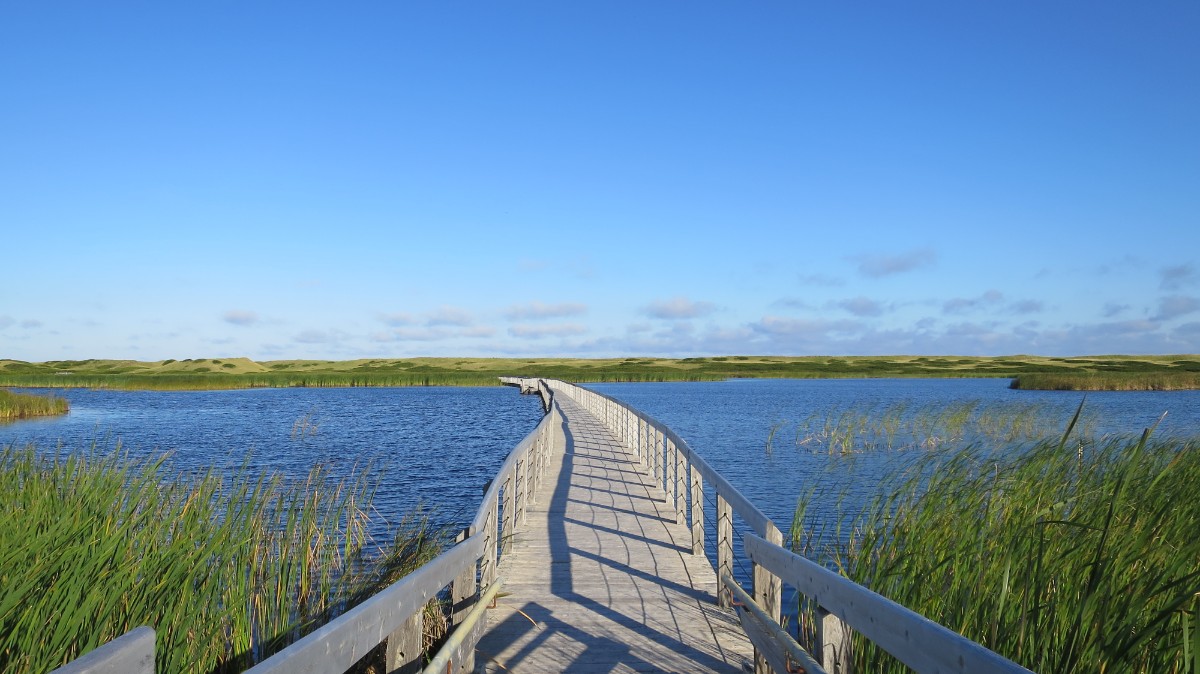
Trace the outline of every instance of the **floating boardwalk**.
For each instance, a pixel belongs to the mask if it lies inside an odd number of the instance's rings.
[[[717,577],[704,555],[693,555],[690,529],[677,521],[675,505],[668,506],[666,492],[656,486],[639,459],[592,414],[567,396],[558,396],[563,421],[543,483],[526,509],[526,522],[518,524],[510,552],[502,555],[497,574],[503,578],[503,596],[488,614],[488,628],[477,647],[476,660],[482,671],[522,673],[555,672],[740,672],[752,662],[752,647],[731,610],[717,608]]]

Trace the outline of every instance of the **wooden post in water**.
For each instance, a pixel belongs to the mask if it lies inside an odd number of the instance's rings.
[[[419,607],[413,616],[404,623],[388,637],[385,649],[386,671],[390,673],[405,674],[417,674],[422,670],[423,658],[422,650],[423,632],[423,607]]]
[[[782,587],[780,579],[763,566],[752,562],[753,576],[753,596],[756,602],[777,624],[780,620]],[[776,545],[782,545],[782,534],[773,524],[768,523],[763,538]],[[771,669],[765,658],[755,648],[755,669],[757,674],[771,674]]]
[[[733,543],[732,508],[722,495],[717,494],[717,512],[716,537],[718,588],[718,604],[720,608],[727,609],[731,606],[731,593],[723,584],[720,579],[726,576],[732,577]]]
[[[693,462],[690,467],[691,487],[691,520],[692,552],[695,556],[705,554],[704,543],[704,504],[702,476]]]

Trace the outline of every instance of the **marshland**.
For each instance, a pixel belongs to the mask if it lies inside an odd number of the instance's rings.
[[[1196,429],[1200,428],[1200,391],[1097,392],[1015,391],[1002,379],[739,379],[719,382],[613,383],[593,386],[665,421],[781,526],[794,521],[793,546],[1035,669],[1080,672],[1088,662],[1156,669],[1170,661],[1175,672],[1194,654],[1194,605],[1179,603],[1179,592],[1194,591],[1195,549],[1175,540],[1187,519],[1136,529],[1185,497],[1193,476],[1168,457],[1194,455]],[[53,602],[74,607],[59,636],[77,634],[80,648],[123,632],[121,627],[184,615],[182,605],[247,606],[238,616],[198,607],[188,627],[213,637],[204,648],[168,627],[159,671],[235,671],[342,609],[396,568],[395,557],[418,560],[475,511],[481,489],[509,450],[536,424],[542,409],[535,398],[497,387],[284,388],[216,391],[55,390],[71,404],[71,414],[0,426],[9,484],[78,484],[68,508],[79,515],[59,523],[48,489],[2,490],[17,501],[5,505],[70,543],[70,555],[93,549],[85,541],[97,540],[97,531],[166,539],[163,553],[145,554],[154,544],[118,545],[78,566],[89,576],[56,583],[63,591],[29,594],[65,566],[50,538],[28,539],[10,525],[5,567],[52,574],[23,577],[0,616],[7,654],[27,653],[34,633],[29,621],[46,614]],[[189,578],[199,554],[219,562],[181,594],[179,582],[119,589],[130,581],[103,566],[101,558],[148,564],[132,577]],[[1162,626],[1161,635],[1136,642],[1097,643],[1097,616],[1110,609],[1127,612],[1121,635]],[[103,587],[96,577],[113,579],[117,594],[130,591],[142,604],[113,607],[80,590]],[[231,589],[218,578],[218,569],[252,561],[263,573],[237,576]],[[70,659],[63,638],[49,639],[39,663]],[[167,550],[180,540],[213,541],[171,563]],[[1130,560],[1138,546],[1171,543],[1145,556],[1158,576]],[[899,587],[906,578],[937,578],[939,592]],[[791,628],[805,635],[804,607],[792,597]],[[868,648],[859,649],[865,671],[888,668]],[[984,628],[951,610],[975,607]],[[264,587],[252,578],[292,579],[276,588]],[[9,654],[3,668],[17,670],[25,660]],[[995,521],[1010,527],[1006,532],[973,525]],[[976,561],[1005,560],[1000,568],[971,566]],[[1081,574],[1094,580],[1075,588],[1069,584]],[[1160,490],[1162,500],[1147,504],[1147,493]],[[1115,583],[1131,593],[1104,594]],[[1141,442],[1141,428],[1156,427],[1146,442]]]
[[[574,359],[570,358],[448,358],[364,359],[347,361],[293,360],[255,362],[246,358],[206,358],[156,361],[108,360],[76,360],[35,363],[0,359],[0,386],[65,388],[76,387],[169,390],[205,390],[268,387],[303,387],[496,386],[497,377],[518,374],[586,383],[621,382],[716,381],[734,378],[932,378],[991,377],[1011,379],[1014,388],[1069,390],[1172,390],[1200,388],[1200,355],[1049,357],[1020,355],[1003,357],[918,356],[854,357],[719,356],[675,359],[655,358]]]

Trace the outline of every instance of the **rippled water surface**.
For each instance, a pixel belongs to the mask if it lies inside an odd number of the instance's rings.
[[[263,389],[193,392],[76,390],[53,391],[70,400],[70,413],[63,417],[23,421],[0,426],[0,445],[34,443],[43,451],[81,451],[93,446],[109,451],[118,445],[138,457],[170,451],[172,468],[182,471],[213,466],[236,468],[246,461],[251,468],[302,480],[315,465],[326,466],[334,477],[365,469],[380,477],[375,503],[379,520],[393,522],[419,504],[434,507],[436,522],[460,523],[473,517],[480,501],[482,486],[491,478],[506,455],[542,418],[538,397],[520,395],[515,388],[416,388]]]
[[[117,443],[136,456],[171,451],[173,467],[249,466],[301,479],[316,465],[325,465],[335,476],[367,468],[382,477],[375,505],[382,519],[393,521],[419,503],[435,507],[440,522],[461,522],[473,516],[483,487],[507,454],[537,423],[542,413],[537,396],[520,396],[514,388],[409,388],[263,389],[205,392],[55,391],[71,400],[71,412],[65,417],[0,425],[0,444],[36,443],[43,450],[113,449]],[[785,530],[799,494],[829,482],[868,493],[892,464],[920,455],[920,450],[833,455],[821,446],[795,444],[799,421],[841,409],[883,409],[903,402],[913,410],[971,400],[987,405],[1003,403],[1036,404],[1051,422],[1050,435],[1059,434],[1084,394],[1010,390],[1001,379],[738,380],[702,383],[600,384],[589,387],[630,403],[668,424]],[[1156,393],[1089,393],[1086,404],[1091,432],[1137,434],[1167,412],[1157,435],[1200,435],[1200,391]],[[764,448],[772,426],[783,428],[769,454]]]
[[[673,429],[786,532],[800,494],[830,484],[837,486],[820,499],[829,504],[845,490],[858,499],[873,493],[889,469],[927,454],[928,450],[858,452],[845,455],[818,444],[796,444],[798,428],[813,417],[836,417],[845,410],[882,411],[902,405],[912,415],[950,405],[977,400],[979,409],[1034,409],[1050,437],[1059,437],[1085,394],[1076,392],[1025,391],[1008,389],[1008,379],[862,379],[794,380],[747,379],[716,382],[595,384],[587,387],[619,399],[649,414]],[[1155,436],[1200,437],[1200,391],[1171,392],[1091,392],[1086,394],[1084,430],[1094,437],[1116,434],[1135,435],[1162,419]],[[765,444],[773,426],[780,428],[768,454]]]

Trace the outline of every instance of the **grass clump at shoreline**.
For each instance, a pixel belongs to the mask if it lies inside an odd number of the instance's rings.
[[[1055,390],[1122,391],[1163,391],[1200,389],[1200,366],[1195,370],[1186,370],[1170,372],[1108,372],[1044,373],[1022,374],[1015,378],[1009,387],[1017,389]]]
[[[173,359],[149,362],[125,360],[69,360],[38,363],[0,359],[0,386],[43,388],[76,387],[179,390],[227,389],[269,387],[437,386],[496,386],[498,377],[509,375],[547,377],[582,383],[623,382],[710,381],[741,378],[1017,377],[1019,388],[1042,388],[1035,375],[1055,375],[1055,387],[1067,382],[1078,389],[1090,385],[1089,373],[1153,375],[1177,388],[1200,388],[1195,376],[1200,370],[1200,356],[1097,356],[1061,358],[1022,355],[999,357],[913,356],[721,356],[674,359],[633,357],[598,359],[554,358],[444,358],[255,361],[245,358]]]
[[[0,449],[0,577],[5,591],[0,596],[0,672],[47,672],[142,624],[156,629],[156,672],[239,672],[279,650],[436,555],[442,541],[419,516],[400,524],[394,544],[380,554],[373,553],[365,532],[373,487],[361,477],[334,485],[317,469],[302,485],[251,476],[245,470],[229,478],[215,471],[173,479],[164,474],[164,457],[151,461],[132,460],[119,453],[47,456],[32,447]]]
[[[0,422],[30,417],[59,415],[68,413],[69,407],[67,400],[54,396],[44,396],[28,394],[22,394],[0,389]]]
[[[833,566],[849,578],[1035,671],[1063,673],[1105,671],[1197,673],[1200,669],[1200,537],[1195,535],[1200,509],[1194,486],[1200,483],[1200,442],[1190,440],[1153,441],[1148,431],[1142,437],[1097,442],[1055,439],[993,453],[970,446],[942,456],[930,455],[897,477],[899,485],[847,519],[823,523],[838,529],[834,543],[821,543],[820,527],[805,515],[815,503],[803,498],[796,511],[792,537],[793,549]],[[872,645],[858,638],[855,644],[856,671],[908,671]],[[812,607],[801,606],[801,639],[813,639]]]

